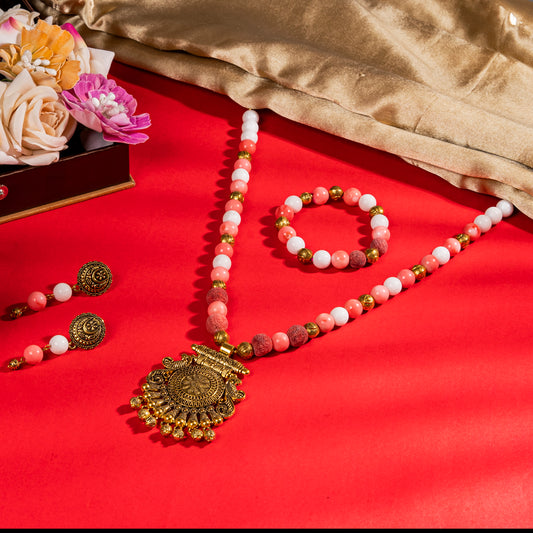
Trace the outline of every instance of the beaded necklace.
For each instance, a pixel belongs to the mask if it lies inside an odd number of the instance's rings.
[[[245,360],[300,347],[310,340],[344,325],[378,306],[427,277],[504,218],[510,216],[514,209],[510,202],[501,200],[466,225],[461,233],[447,239],[412,267],[403,269],[395,276],[388,277],[382,284],[375,285],[369,292],[335,307],[328,313],[321,313],[310,322],[293,325],[286,331],[272,334],[258,333],[249,341],[242,342],[236,346],[229,343],[227,312],[228,295],[226,290],[235,240],[241,220],[244,197],[248,190],[252,156],[255,152],[258,139],[259,115],[255,110],[246,110],[243,115],[242,131],[238,154],[231,177],[230,193],[219,230],[221,240],[215,247],[210,277],[212,284],[206,295],[208,317],[206,326],[219,350],[195,343],[191,347],[194,353],[181,353],[178,360],[166,356],[162,361],[163,367],[150,371],[142,388],[143,393],[130,399],[131,407],[138,410],[138,416],[149,427],[158,427],[161,434],[179,440],[189,437],[197,441],[211,441],[216,437],[213,428],[234,414],[235,404],[245,398],[244,392],[237,388],[249,371],[235,356]],[[390,237],[389,221],[373,195],[362,194],[355,187],[343,191],[338,185],[329,188],[319,187],[299,195],[290,195],[276,211],[275,229],[281,243],[285,244],[287,251],[303,263],[312,263],[317,269],[358,269],[372,264],[387,251]],[[295,214],[308,205],[322,205],[329,202],[343,201],[349,207],[357,206],[369,215],[372,239],[368,247],[363,250],[344,251],[310,250],[291,224]]]

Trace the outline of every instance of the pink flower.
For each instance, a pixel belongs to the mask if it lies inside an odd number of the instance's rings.
[[[86,74],[81,75],[79,80],[72,89],[63,91],[61,94],[67,108],[76,121],[95,131],[102,132],[104,140],[112,142],[118,142],[132,144],[136,144],[144,142],[148,139],[147,135],[138,131],[151,126],[149,114],[134,115],[137,105],[136,100],[113,80],[109,79],[99,74]]]

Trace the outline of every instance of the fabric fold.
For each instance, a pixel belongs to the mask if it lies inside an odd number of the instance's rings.
[[[119,61],[229,96],[244,107],[267,108],[289,119],[394,154],[460,187],[507,199],[533,219],[533,112],[530,95],[533,85],[533,2],[526,0],[380,0],[296,0],[289,5],[281,0],[260,2],[201,0],[59,0],[32,0],[35,10],[73,24],[90,46],[112,50]]]

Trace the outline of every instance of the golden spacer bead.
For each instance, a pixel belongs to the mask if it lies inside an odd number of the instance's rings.
[[[461,234],[455,235],[455,239],[459,241],[461,245],[461,249],[465,249],[470,243],[470,236],[464,233],[459,233]]]
[[[275,225],[278,230],[282,228],[282,227],[289,226],[290,224],[290,222],[288,218],[284,216],[281,216],[276,220]]]
[[[10,310],[10,315],[9,313],[10,318],[14,319],[18,318],[22,316],[24,312],[27,308],[26,306],[22,307],[16,306]]]
[[[369,248],[364,251],[368,263],[373,264],[377,262],[379,258],[379,253],[378,249],[374,248]]]
[[[234,346],[226,342],[220,345],[220,347],[219,352],[227,356],[227,357],[231,357],[235,350]]]
[[[251,160],[252,158],[251,154],[249,152],[245,151],[239,151],[238,154],[238,158],[240,159],[244,159]]]
[[[212,287],[217,288],[221,288],[226,289],[226,284],[224,281],[220,280],[214,280],[212,283]]]
[[[228,342],[229,340],[229,335],[226,331],[222,330],[220,330],[214,333],[214,341],[217,346],[221,346],[223,344]]]
[[[300,199],[301,199],[304,205],[308,205],[312,202],[313,198],[313,197],[312,193],[306,192],[305,192],[300,195]]]
[[[248,342],[242,342],[237,346],[236,351],[239,357],[243,358],[244,359],[249,359],[253,357],[253,349],[252,345]]]
[[[377,206],[373,206],[369,211],[370,218],[371,217],[373,217],[378,214],[383,214],[384,212],[384,210],[382,206],[376,205]]]
[[[239,201],[242,203],[244,200],[244,194],[238,191],[231,192],[230,199],[234,199]]]
[[[313,255],[312,251],[306,248],[303,248],[298,251],[297,256],[298,259],[301,263],[306,264],[310,263],[312,260]]]
[[[342,188],[338,186],[334,186],[329,189],[329,195],[330,199],[336,201],[342,198],[344,192]]]
[[[222,234],[220,238],[220,241],[232,245],[235,243],[235,238],[233,235],[229,234]]]
[[[417,281],[421,280],[425,277],[427,273],[427,269],[423,265],[417,264],[412,267],[411,270],[414,274]]]
[[[375,304],[375,299],[369,294],[363,294],[365,295],[361,295],[358,299],[361,303],[363,308],[363,310],[368,311],[374,308]]]
[[[316,323],[312,322],[307,322],[304,326],[310,338],[314,338],[318,336],[320,332],[320,328],[319,327]]]

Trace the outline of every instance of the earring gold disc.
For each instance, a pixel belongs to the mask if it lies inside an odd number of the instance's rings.
[[[107,265],[98,261],[93,261],[85,264],[79,269],[77,277],[77,285],[81,291],[90,296],[96,296],[101,295],[108,290],[112,282],[112,275],[111,271]]]
[[[92,349],[99,345],[104,339],[106,329],[103,319],[92,313],[84,313],[75,317],[71,323],[69,329],[70,341],[75,347],[87,350]]]

